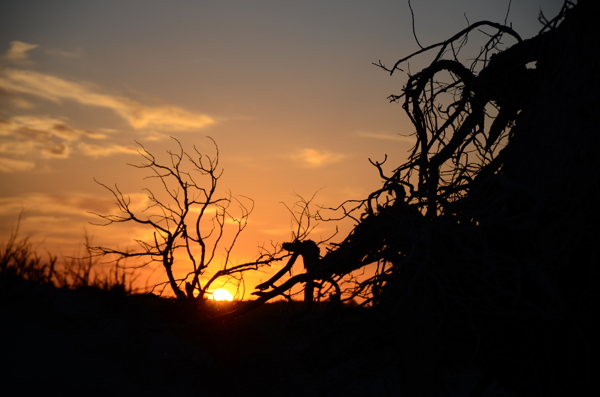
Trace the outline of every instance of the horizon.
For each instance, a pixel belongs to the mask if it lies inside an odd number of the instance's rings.
[[[387,171],[403,163],[412,144],[413,127],[399,104],[389,104],[386,97],[401,90],[406,73],[387,74],[370,63],[380,61],[388,65],[417,50],[408,2],[317,2],[285,3],[266,1],[247,3],[144,2],[80,4],[63,1],[2,4],[0,10],[3,20],[0,29],[0,187],[0,241],[5,242],[23,209],[21,232],[40,242],[39,251],[68,256],[81,249],[86,231],[98,245],[125,247],[144,231],[137,228],[96,228],[88,223],[99,220],[87,212],[116,213],[113,197],[93,180],[115,186],[143,204],[144,174],[126,164],[144,160],[136,154],[136,139],[156,156],[164,156],[166,149],[175,149],[169,136],[177,137],[188,151],[196,144],[201,152],[211,154],[213,149],[206,135],[215,139],[220,151],[220,164],[225,171],[219,188],[254,200],[255,209],[234,254],[239,263],[253,260],[260,246],[291,239],[290,215],[283,203],[292,206],[298,194],[306,199],[316,194],[313,204],[332,207],[350,199],[363,199],[382,185],[376,169],[367,161],[388,158]],[[509,2],[439,1],[414,2],[415,34],[424,46],[444,40],[471,23],[484,19],[510,24],[525,39],[539,32],[538,11],[552,18],[562,6],[562,0],[530,2],[518,1]],[[322,223],[310,237],[318,241],[331,236],[335,225]],[[269,277],[269,273],[249,272],[247,290]],[[431,58],[426,54],[410,64],[413,73],[428,64]]]

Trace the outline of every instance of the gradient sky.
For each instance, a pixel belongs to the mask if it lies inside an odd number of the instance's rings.
[[[295,193],[308,198],[316,192],[315,204],[333,206],[347,199],[363,199],[382,183],[367,158],[382,160],[386,153],[390,170],[403,162],[412,144],[412,128],[400,105],[387,103],[387,95],[400,92],[407,76],[402,72],[391,76],[370,63],[380,61],[388,65],[419,48],[413,36],[408,1],[280,1],[44,1],[6,1],[0,3],[0,238],[5,241],[23,208],[22,231],[41,243],[38,248],[69,255],[80,249],[85,229],[97,244],[127,246],[133,238],[145,232],[139,228],[101,228],[88,224],[96,219],[86,211],[113,213],[117,210],[109,193],[94,182],[94,178],[109,185],[117,183],[124,193],[142,201],[143,173],[125,164],[140,162],[134,139],[157,155],[174,146],[168,136],[177,137],[187,149],[196,144],[201,151],[212,153],[209,135],[218,143],[225,172],[220,187],[255,200],[255,209],[236,254],[239,261],[251,260],[259,245],[290,240],[290,215],[281,203],[294,204]],[[504,21],[509,0],[412,0],[418,38],[423,46],[442,41],[477,20]],[[536,34],[541,27],[537,20],[540,9],[550,18],[558,13],[563,0],[513,0],[507,22],[526,39]],[[312,238],[328,237],[333,225],[319,225]],[[409,64],[414,73],[432,59],[425,55]]]

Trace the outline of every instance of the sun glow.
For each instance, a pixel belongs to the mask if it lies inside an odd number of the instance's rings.
[[[211,295],[211,299],[215,300],[216,301],[232,301],[233,297],[231,293],[224,289],[221,288],[214,290]]]

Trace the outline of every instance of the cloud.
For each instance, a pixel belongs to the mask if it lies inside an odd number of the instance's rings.
[[[83,138],[103,139],[106,135],[86,130],[70,127],[62,119],[40,116],[19,116],[8,119],[0,119],[0,152],[14,156],[23,156],[32,152],[38,152],[42,158],[65,159],[69,157],[71,150],[70,144]],[[126,151],[118,148],[109,147],[102,150],[92,144],[82,148],[83,154],[95,157]],[[4,167],[0,168],[2,172],[12,172],[22,170],[28,170],[32,168],[24,163],[20,166],[13,161],[7,161]]]
[[[0,157],[0,172],[4,172],[6,173],[27,171],[31,170],[35,167],[35,163],[30,161],[26,161],[3,158]]]
[[[265,234],[273,236],[277,235],[281,236],[290,234],[290,228],[280,228],[276,229],[260,229],[260,233],[261,232]]]
[[[34,108],[34,105],[30,102],[23,98],[19,97],[13,97],[9,99],[12,105],[17,108],[20,109],[30,109]]]
[[[19,41],[13,41],[10,43],[10,47],[4,57],[6,59],[13,62],[28,62],[28,52],[38,47],[39,46],[35,44],[31,44]]]
[[[125,249],[135,246],[134,239],[143,238],[152,241],[152,229],[144,225],[127,223],[112,227],[106,228],[96,226],[92,224],[105,224],[103,220],[89,211],[100,214],[119,214],[113,195],[106,191],[94,194],[72,191],[58,194],[43,194],[37,193],[6,197],[0,197],[0,241],[5,241],[16,226],[18,215],[22,213],[19,225],[19,236],[30,236],[37,247],[43,248],[40,253],[50,252],[57,255],[61,258],[63,254],[72,255],[83,249],[82,243],[85,229],[93,237],[92,244]],[[146,194],[132,194],[130,198],[134,211],[139,214],[150,204]],[[128,262],[128,266],[136,263]]]
[[[335,153],[327,151],[322,151],[310,148],[306,148],[299,151],[298,153],[293,155],[292,158],[302,162],[305,166],[312,167],[320,167],[328,164],[335,163],[342,161],[347,156],[343,154]]]
[[[32,71],[13,69],[5,69],[3,73],[4,77],[0,77],[0,83],[6,91],[33,95],[57,103],[61,103],[65,100],[70,100],[84,105],[108,108],[124,119],[135,129],[141,129],[154,128],[165,131],[183,131],[199,129],[214,123],[214,119],[206,115],[194,113],[170,104],[155,106],[146,105],[125,97],[107,95],[96,92],[93,88],[52,76]]]
[[[68,126],[61,120],[47,117],[19,116],[8,120],[0,119],[0,136],[8,137],[9,141],[0,142],[0,152],[14,156],[22,156],[38,150],[42,158],[49,158],[64,159],[68,158],[71,152],[70,143],[84,137],[99,139],[106,135],[86,130],[72,128]],[[133,146],[124,146],[116,144],[96,145],[83,142],[78,142],[77,149],[84,155],[96,158],[122,153],[131,154],[137,154],[137,148]],[[7,163],[0,171],[9,172],[32,169],[32,167],[18,167],[15,162],[11,168]]]
[[[31,141],[19,140],[17,141],[0,142],[0,153],[9,154],[12,156],[23,156],[35,150],[39,147],[39,143],[33,142]]]
[[[35,236],[35,241],[43,237],[47,249],[56,252],[57,245],[62,249],[69,246],[68,252],[73,248],[79,248],[83,234],[83,229],[87,226],[89,221],[95,221],[99,219],[88,211],[103,213],[115,212],[115,206],[113,198],[108,195],[101,196],[78,192],[67,192],[69,193],[54,194],[32,193],[18,196],[0,197],[0,237],[6,236],[15,226],[17,215],[22,213],[19,231],[21,236]]]
[[[381,140],[404,141],[414,141],[414,138],[401,135],[397,134],[379,133],[363,132],[359,132],[355,135],[366,138]]]
[[[48,54],[52,55],[56,55],[69,58],[78,58],[82,56],[83,52],[80,48],[73,52],[71,52],[58,49],[54,49],[46,50],[45,53]]]
[[[85,155],[96,158],[109,156],[115,154],[138,154],[138,148],[131,146],[124,146],[115,144],[102,146],[84,143],[82,142],[78,144],[78,149]]]
[[[45,139],[52,137],[56,137],[63,140],[72,141],[78,140],[83,136],[91,138],[100,139],[105,138],[104,134],[82,129],[73,128],[68,126],[64,120],[56,118],[43,116],[17,116],[9,119],[0,119],[0,135],[7,135],[11,134],[34,137]]]
[[[108,192],[104,195],[100,197],[86,193],[73,192],[62,194],[53,194],[37,193],[27,194],[17,197],[0,197],[0,215],[5,215],[18,214],[22,209],[29,216],[49,215],[59,217],[78,215],[84,216],[85,218],[96,219],[95,215],[89,213],[89,211],[105,214],[117,212],[113,197]],[[134,202],[143,200],[146,196],[138,195],[134,195]]]
[[[15,109],[20,110],[27,110],[35,108],[34,104],[23,96],[6,90],[2,83],[0,83],[0,102],[4,112],[2,113],[6,114],[9,109],[14,111]],[[1,73],[2,69],[0,67],[0,82],[1,80]],[[0,60],[0,66],[1,64],[1,58]]]
[[[119,130],[111,128],[100,128],[99,130],[108,134],[114,134],[119,132]]]
[[[65,159],[69,157],[70,149],[67,145],[63,144],[56,144],[54,145],[49,145],[41,149],[41,153],[43,158],[56,158]]]

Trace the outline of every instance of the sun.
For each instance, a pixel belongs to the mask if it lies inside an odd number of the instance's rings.
[[[231,293],[224,289],[221,288],[217,289],[212,292],[211,299],[215,300],[216,301],[232,301],[233,297]]]

